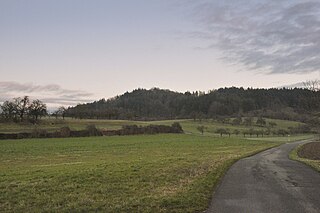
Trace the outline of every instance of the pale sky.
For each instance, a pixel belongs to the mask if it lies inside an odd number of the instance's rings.
[[[111,97],[138,88],[148,88],[157,87],[181,92],[198,90],[205,91],[222,87],[236,86],[251,87],[274,87],[293,84],[320,77],[320,1],[302,0],[199,0],[195,1],[189,0],[0,0],[0,102],[13,97],[26,95],[43,100],[50,106],[71,105]]]

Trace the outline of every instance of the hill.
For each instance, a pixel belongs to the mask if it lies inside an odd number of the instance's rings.
[[[188,92],[182,93],[155,88],[149,90],[143,89],[137,89],[131,92],[127,92],[122,95],[106,100],[104,99],[90,103],[78,105],[67,109],[67,116],[77,118],[116,119],[143,120],[182,119],[191,118],[195,119],[200,118],[234,117],[239,116],[261,116],[265,117],[289,120],[296,120],[304,122],[308,120],[314,120],[313,115],[320,111],[320,92],[313,91],[299,88],[289,89],[284,88],[280,89],[276,88],[270,89],[254,89],[250,88],[246,89],[233,87],[229,88],[223,88],[206,93],[202,92]]]

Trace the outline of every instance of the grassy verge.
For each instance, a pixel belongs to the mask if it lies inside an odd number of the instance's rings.
[[[46,212],[50,211],[59,212],[86,212],[90,211],[113,212],[200,212],[206,210],[215,186],[228,168],[237,160],[241,158],[280,144],[284,142],[247,140],[238,138],[220,138],[192,135],[172,135],[166,135],[76,138],[56,139],[8,140],[0,141],[0,209],[5,212]]]
[[[319,172],[320,172],[320,160],[313,160],[299,157],[298,154],[299,150],[302,149],[303,145],[304,144],[300,145],[294,149],[292,151],[289,156],[290,158],[290,159],[302,162],[303,163],[310,166]]]

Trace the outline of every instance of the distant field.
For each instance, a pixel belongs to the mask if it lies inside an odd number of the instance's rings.
[[[214,187],[224,172],[235,160],[281,143],[275,140],[258,141],[236,138],[200,136],[193,134],[168,134],[168,135],[105,137],[55,139],[0,140],[0,211],[9,212],[77,212],[99,211],[104,212],[201,212],[207,208]]]
[[[205,135],[216,135],[215,131],[219,128],[227,128],[232,131],[236,129],[241,131],[246,130],[250,128],[257,129],[266,129],[266,127],[259,127],[255,125],[249,127],[244,125],[234,125],[221,123],[213,120],[203,120],[202,122],[198,121],[188,120],[176,120],[154,121],[147,122],[145,121],[138,121],[116,120],[112,120],[76,119],[72,119],[68,118],[64,120],[60,119],[51,118],[49,119],[43,119],[39,125],[22,124],[10,123],[0,123],[0,133],[8,133],[27,132],[31,132],[36,129],[44,129],[48,131],[52,131],[59,130],[61,127],[68,126],[73,130],[80,130],[85,129],[87,125],[92,124],[96,125],[97,128],[109,130],[120,129],[124,125],[132,125],[134,124],[143,126],[153,124],[159,124],[170,125],[174,122],[179,122],[182,126],[186,133],[200,134],[196,127],[200,126],[205,126]],[[295,127],[302,123],[292,121],[288,121],[272,119],[266,119],[267,122],[273,121],[278,125],[273,128],[273,130],[282,129],[286,129],[289,127]]]

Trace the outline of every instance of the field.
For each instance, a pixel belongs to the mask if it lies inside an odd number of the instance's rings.
[[[10,133],[27,132],[31,132],[36,129],[43,129],[48,131],[52,131],[59,130],[61,127],[68,126],[73,130],[80,130],[85,129],[88,124],[94,124],[97,128],[101,129],[110,130],[120,129],[124,125],[139,125],[144,126],[152,124],[157,124],[170,125],[174,122],[179,122],[182,126],[186,133],[200,134],[196,127],[200,126],[204,126],[205,130],[204,134],[212,136],[212,135],[216,135],[215,130],[219,128],[227,128],[232,131],[236,129],[241,130],[239,131],[247,130],[251,128],[256,129],[266,129],[266,127],[260,127],[255,125],[251,126],[239,125],[233,125],[226,123],[222,123],[215,120],[209,119],[204,120],[200,121],[186,120],[175,120],[153,121],[138,121],[116,120],[102,120],[76,119],[66,118],[65,120],[52,118],[47,118],[42,120],[39,125],[22,124],[12,123],[0,123],[0,133]],[[272,130],[282,129],[286,129],[289,127],[295,127],[302,124],[298,122],[272,119],[266,119],[267,122],[274,122],[277,124]]]
[[[137,136],[52,139],[4,140],[0,142],[0,210],[6,212],[79,212],[83,211],[128,212],[198,212],[206,209],[215,185],[226,169],[236,160],[242,157],[279,144],[280,142],[260,141],[232,138],[217,138],[204,136],[183,134],[179,135],[167,135]]]
[[[207,208],[215,186],[228,167],[238,159],[285,142],[313,137],[309,135],[302,135],[286,137],[271,137],[246,139],[241,136],[220,137],[214,133],[215,129],[222,126],[228,128],[248,128],[244,126],[233,126],[229,124],[220,124],[211,120],[198,121],[188,120],[179,120],[187,134],[142,135],[138,136],[73,138],[59,139],[42,139],[0,140],[0,212],[123,212],[201,212]],[[158,124],[170,125],[175,121],[160,121],[148,122],[96,120],[48,119],[36,128],[52,131],[67,125],[76,130],[83,129],[89,124],[95,124],[98,128],[109,129],[119,129],[122,125],[133,124],[141,125]],[[9,124],[1,124],[0,132],[16,132],[31,131],[35,128],[27,125]],[[277,121],[277,128],[284,128],[299,125],[299,123],[286,121]],[[201,135],[197,129],[200,124],[207,127],[204,135]]]

